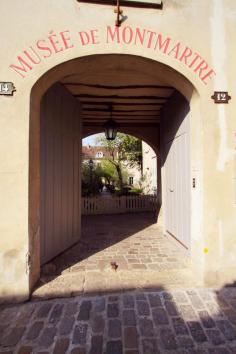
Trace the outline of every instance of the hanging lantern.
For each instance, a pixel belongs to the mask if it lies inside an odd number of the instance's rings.
[[[114,140],[116,138],[117,132],[117,126],[116,122],[112,119],[109,119],[104,125],[105,131],[105,135],[107,140]]]
[[[111,118],[104,124],[105,134],[107,140],[114,140],[116,138],[117,132],[117,124],[112,118],[112,106],[110,106]]]

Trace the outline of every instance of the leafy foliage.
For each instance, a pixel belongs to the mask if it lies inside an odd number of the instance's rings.
[[[88,162],[84,162],[82,165],[82,195],[85,196],[94,195],[99,194],[99,193],[102,189],[103,185],[100,166],[96,166],[90,167]]]
[[[88,162],[84,162],[82,166],[82,192],[83,196],[95,195],[102,191],[104,182],[109,190],[114,191],[116,189],[119,194],[125,193],[126,185],[128,178],[128,174],[127,167],[142,169],[142,144],[140,140],[132,136],[121,133],[117,133],[117,138],[113,141],[109,141],[104,137],[99,137],[97,143],[108,151],[107,157],[103,158],[98,164],[94,164],[94,166],[90,167]]]
[[[118,177],[117,172],[115,166],[108,161],[109,160],[104,159],[101,161],[100,168],[100,176],[104,178],[108,185],[114,184],[118,181]]]
[[[133,136],[121,133],[117,133],[117,136],[115,140],[108,140],[104,137],[99,137],[98,142],[109,151],[110,156],[111,156],[110,160],[126,161],[131,167],[135,166],[141,168],[142,158],[142,141],[139,139]]]
[[[119,188],[122,189],[123,187],[125,170],[124,165],[131,167],[135,166],[140,169],[142,168],[142,145],[141,140],[129,135],[121,133],[118,133],[116,139],[111,141],[107,140],[105,137],[99,137],[98,141],[101,146],[105,147],[108,152],[110,157],[105,158],[109,163],[115,167],[117,174],[119,182]]]

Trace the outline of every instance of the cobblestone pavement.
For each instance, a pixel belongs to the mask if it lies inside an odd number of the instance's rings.
[[[76,295],[86,293],[94,293],[112,291],[129,290],[148,287],[184,285],[188,286],[199,285],[193,277],[189,268],[189,261],[178,247],[163,236],[160,224],[156,224],[152,213],[144,213],[140,214],[134,214],[99,216],[90,216],[83,219],[82,237],[79,243],[55,259],[44,267],[40,283],[33,295],[34,298],[45,298]],[[116,272],[110,264],[114,262],[118,266]]]
[[[43,301],[33,301],[23,304],[5,307],[0,309],[0,353],[16,353],[20,354],[35,353],[45,354],[49,353],[58,354],[66,353],[75,354],[139,354],[158,354],[162,353],[177,354],[219,354],[236,353],[236,288],[226,288],[216,291],[209,289],[192,289],[167,291],[163,289],[158,291],[135,291],[93,296],[83,295],[72,298],[54,299]]]
[[[131,215],[90,217],[83,220],[83,237],[79,243],[44,267],[40,285],[35,291],[31,301],[24,304],[0,307],[0,353],[17,354],[39,353],[44,354],[139,354],[159,354],[163,353],[176,354],[219,354],[236,353],[236,287],[227,287],[217,290],[201,288],[191,272],[188,261],[177,247],[162,235],[160,226],[155,224],[151,214]],[[116,270],[110,265],[113,261],[119,266]]]

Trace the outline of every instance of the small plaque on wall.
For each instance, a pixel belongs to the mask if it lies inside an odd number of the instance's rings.
[[[213,102],[220,104],[218,103],[222,103],[224,104],[228,103],[231,98],[231,96],[229,96],[227,91],[216,91],[213,93],[215,94],[210,97],[215,101]]]
[[[0,95],[11,95],[12,97],[14,90],[15,92],[15,88],[13,83],[11,82],[0,82]]]

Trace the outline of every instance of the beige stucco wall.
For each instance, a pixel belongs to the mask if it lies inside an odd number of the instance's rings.
[[[124,182],[128,184],[129,184],[129,177],[133,177],[133,187],[138,188],[140,188],[141,184],[141,169],[136,166],[132,167],[128,165],[124,162],[124,168],[126,172],[127,177],[127,181]]]
[[[143,166],[143,178],[144,176],[143,183],[143,190],[145,194],[156,194],[157,192],[157,156],[155,152],[146,142],[142,142],[142,146]]]
[[[29,124],[31,88],[41,76],[56,65],[78,57],[96,54],[116,53],[138,55],[167,65],[172,69],[162,79],[179,90],[190,100],[191,112],[191,177],[196,177],[197,187],[192,193],[192,237],[199,246],[194,258],[201,263],[204,277],[208,284],[232,282],[235,278],[235,261],[236,245],[235,241],[236,213],[233,157],[235,153],[235,124],[234,100],[236,93],[236,55],[233,38],[236,34],[236,6],[234,0],[186,0],[163,0],[164,5],[163,10],[148,10],[129,8],[123,8],[126,19],[121,28],[129,26],[134,30],[137,26],[143,29],[162,33],[164,39],[170,36],[172,44],[180,42],[182,50],[187,46],[200,55],[208,64],[208,69],[201,73],[178,59],[177,52],[163,53],[165,46],[161,51],[148,46],[148,42],[144,45],[107,40],[107,26],[113,26],[115,22],[114,7],[80,4],[75,0],[32,1],[28,0],[0,3],[1,23],[1,43],[0,80],[14,82],[17,90],[12,97],[0,97],[1,114],[0,119],[0,187],[1,205],[0,228],[0,296],[2,300],[15,297],[19,300],[29,296],[29,269],[26,261],[29,248],[28,210],[29,204]],[[11,66],[18,65],[17,55],[25,56],[24,51],[35,46],[40,39],[41,46],[50,46],[52,53],[45,49],[40,52],[40,64],[32,64],[32,69],[27,68],[26,73]],[[214,90],[227,90],[232,97],[229,105],[215,105],[211,98]],[[89,31],[90,44],[82,45],[78,31]],[[51,75],[48,80],[43,82],[38,98],[53,80]],[[189,88],[187,81],[181,79],[177,71],[189,80],[195,88],[194,94]],[[204,77],[212,68],[216,74],[211,73],[204,81]],[[31,109],[38,111],[37,105]],[[34,233],[38,232],[36,223]],[[161,70],[158,75],[163,75]]]

